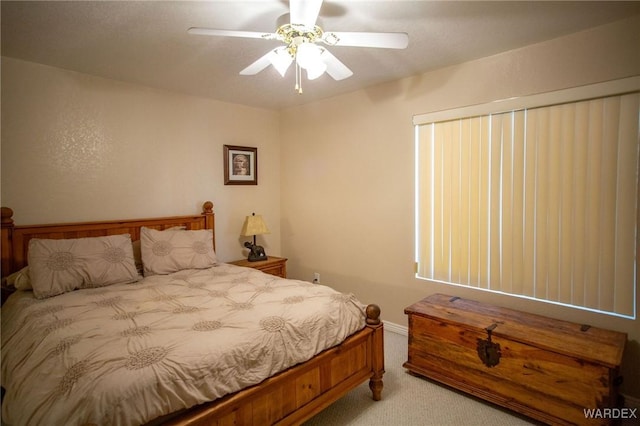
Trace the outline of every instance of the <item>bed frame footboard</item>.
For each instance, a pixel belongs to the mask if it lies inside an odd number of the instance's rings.
[[[312,417],[356,387],[368,380],[373,399],[380,401],[383,387],[384,361],[383,325],[380,319],[380,308],[376,305],[370,305],[366,307],[367,323],[365,328],[346,339],[342,344],[324,351],[305,363],[293,367],[254,386],[209,403],[203,404],[173,418],[164,424],[185,426],[206,425],[210,426],[235,425],[298,425]]]

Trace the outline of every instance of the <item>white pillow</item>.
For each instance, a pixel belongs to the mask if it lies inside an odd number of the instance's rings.
[[[216,265],[218,261],[213,246],[213,231],[211,230],[160,231],[142,226],[141,231],[141,251],[145,276],[173,273],[185,269],[205,269]]]
[[[34,238],[29,241],[28,261],[29,265],[29,273],[35,297],[41,299],[77,289],[99,287],[115,284],[133,282],[138,280],[138,276],[135,266],[131,239],[129,234],[111,236],[71,239],[40,239]]]

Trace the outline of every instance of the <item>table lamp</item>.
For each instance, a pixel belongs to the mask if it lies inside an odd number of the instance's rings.
[[[242,236],[253,236],[253,243],[245,241],[244,246],[250,249],[248,257],[248,261],[252,262],[256,261],[267,260],[267,256],[262,246],[256,245],[256,235],[269,234],[270,232],[260,214],[256,216],[254,212],[252,215],[246,217],[241,233]]]

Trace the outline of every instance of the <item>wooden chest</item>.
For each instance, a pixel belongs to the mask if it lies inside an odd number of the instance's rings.
[[[618,406],[617,386],[620,382],[619,371],[623,350],[627,339],[626,334],[548,318],[484,304],[460,298],[436,294],[405,308],[409,323],[408,360],[404,365],[410,372],[427,377],[549,424],[607,424],[610,419],[594,418],[594,414],[613,414],[614,410],[604,411]],[[601,408],[599,412],[587,411]]]

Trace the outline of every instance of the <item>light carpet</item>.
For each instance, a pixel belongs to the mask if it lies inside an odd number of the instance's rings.
[[[493,405],[437,384],[431,381],[408,374],[402,365],[407,359],[407,336],[385,330],[385,373],[383,377],[384,385],[381,401],[373,401],[368,383],[364,383],[306,422],[305,426],[347,425],[390,426],[435,425],[439,426],[452,425],[460,426],[489,425],[496,426],[539,425],[532,420],[524,418]]]

